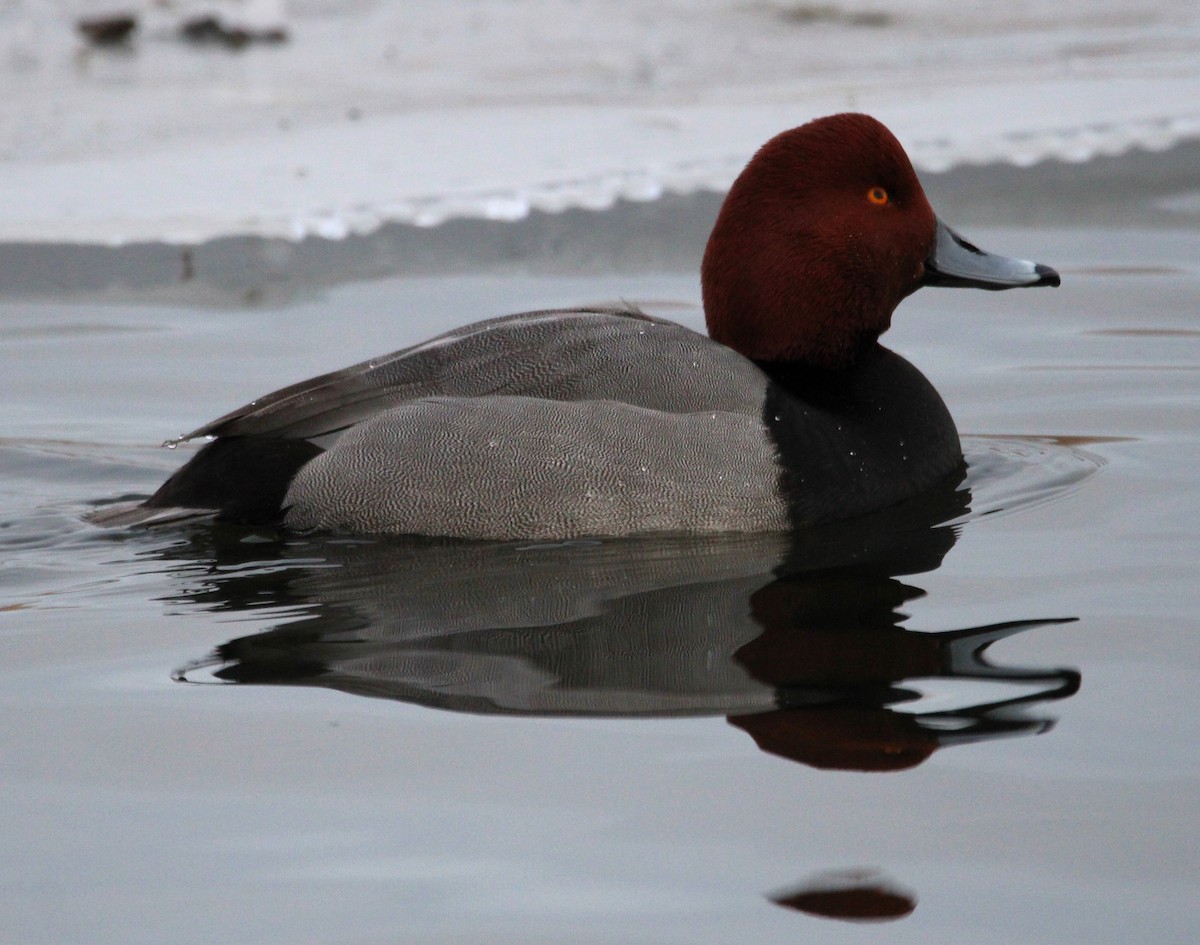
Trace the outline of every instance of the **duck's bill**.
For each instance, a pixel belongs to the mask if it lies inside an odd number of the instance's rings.
[[[1000,290],[1018,287],[1060,286],[1060,276],[1055,270],[1042,264],[987,253],[967,241],[939,220],[934,247],[925,263],[924,286],[973,287],[994,290]]]

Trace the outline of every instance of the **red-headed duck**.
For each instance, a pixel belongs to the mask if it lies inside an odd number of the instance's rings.
[[[923,285],[1004,288],[1060,284],[1050,267],[984,253],[937,220],[902,146],[880,122],[862,114],[838,114],[784,132],[763,145],[732,186],[707,244],[700,276],[709,336],[625,307],[531,312],[471,324],[407,349],[282,389],[213,421],[182,438],[214,437],[128,520],[165,520],[193,514],[291,528],[490,539],[551,539],[657,532],[769,531],[855,516],[896,503],[961,473],[963,460],[956,427],[934,387],[911,364],[878,343],[900,301]]]

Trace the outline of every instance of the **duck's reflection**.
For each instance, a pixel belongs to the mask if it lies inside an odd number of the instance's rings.
[[[248,543],[244,534],[202,531],[173,553],[188,560],[189,590],[177,599],[217,609],[285,608],[289,620],[274,629],[231,640],[209,657],[178,670],[177,678],[196,681],[206,674],[226,682],[323,686],[354,694],[477,713],[616,716],[725,715],[765,751],[819,768],[891,770],[917,765],[942,745],[997,736],[1045,731],[1051,721],[1029,713],[1035,705],[1075,693],[1080,677],[1074,670],[1001,668],[983,659],[987,645],[1006,635],[1056,621],[1031,619],[934,634],[904,628],[902,606],[925,592],[899,578],[934,570],[957,539],[951,520],[966,510],[970,495],[948,483],[946,490],[869,518],[797,534],[646,539],[542,545],[336,540]]]

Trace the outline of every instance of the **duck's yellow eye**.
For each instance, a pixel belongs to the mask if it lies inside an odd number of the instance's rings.
[[[870,189],[867,194],[869,201],[874,204],[882,206],[887,204],[889,200],[889,196],[887,192],[883,187],[875,186]]]

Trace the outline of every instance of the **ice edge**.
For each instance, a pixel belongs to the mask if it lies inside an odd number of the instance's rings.
[[[118,222],[92,221],[72,242],[100,244],[116,247],[146,242],[188,247],[219,238],[254,237],[300,242],[311,237],[336,241],[370,235],[389,224],[434,227],[453,220],[521,221],[534,212],[555,214],[574,209],[604,211],[620,201],[652,202],[668,194],[688,195],[700,192],[724,192],[750,157],[747,153],[720,157],[658,164],[556,180],[516,188],[458,192],[348,204],[340,207],[314,207],[291,211],[257,212],[242,218],[145,221],[123,232]],[[1136,150],[1163,151],[1200,135],[1200,117],[1177,117],[1093,124],[1047,130],[1012,132],[963,140],[950,137],[914,137],[905,142],[917,170],[936,174],[959,166],[1000,164],[1026,168],[1050,160],[1080,164],[1101,156],[1118,156]],[[64,242],[60,239],[33,240],[39,242]]]
[[[460,218],[516,222],[535,212],[558,213],[573,209],[600,211],[611,208],[617,201],[650,202],[668,194],[685,195],[702,191],[725,192],[749,157],[740,155],[713,160],[693,161],[545,183],[523,189],[479,191],[380,203],[374,207],[356,206],[298,213],[285,220],[259,220],[251,228],[234,233],[214,232],[209,236],[252,235],[301,240],[312,236],[334,240],[369,235],[388,223],[432,227]],[[962,165],[1006,164],[1026,168],[1050,160],[1080,164],[1101,156],[1116,157],[1134,150],[1163,151],[1190,139],[1200,138],[1200,119],[1172,118],[1119,125],[1097,124],[1049,131],[1010,133],[965,144],[944,138],[918,138],[909,143],[909,152],[918,171],[940,173]]]

